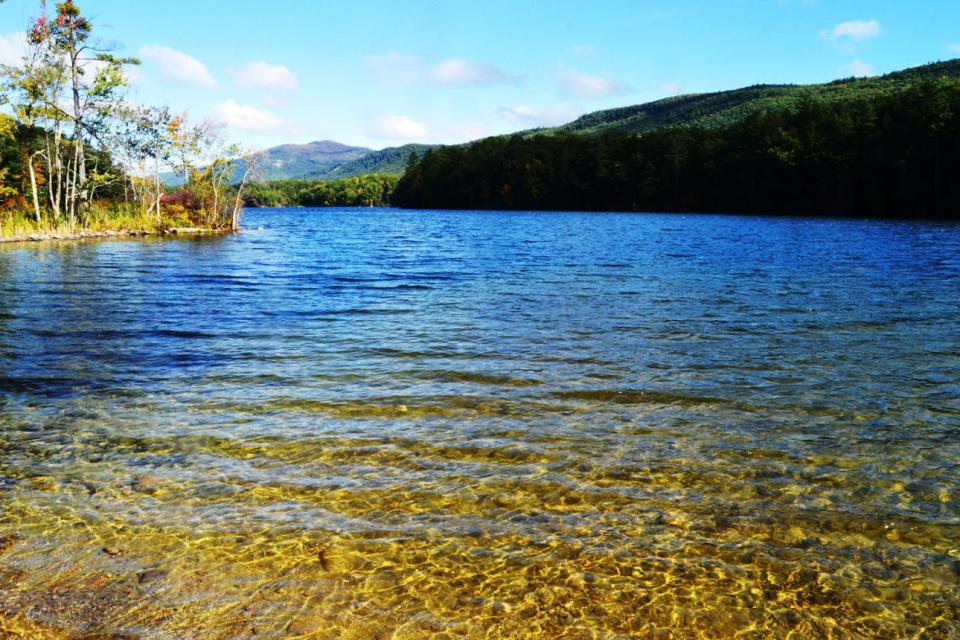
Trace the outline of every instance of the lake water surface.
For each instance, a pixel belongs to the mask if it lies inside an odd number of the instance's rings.
[[[406,638],[959,638],[960,619],[960,225],[677,215],[326,210],[252,210],[242,234],[213,239],[143,240],[0,246],[0,637],[249,638],[397,639]]]

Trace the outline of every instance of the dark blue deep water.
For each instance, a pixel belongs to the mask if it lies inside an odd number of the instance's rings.
[[[335,209],[249,210],[242,234],[213,238],[0,245],[0,628],[128,634],[132,637],[503,638],[764,637],[960,638],[960,226],[950,224],[691,215],[467,212]]]

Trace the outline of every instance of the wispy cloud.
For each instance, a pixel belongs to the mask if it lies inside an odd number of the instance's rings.
[[[459,58],[450,58],[442,61],[433,66],[428,75],[428,81],[443,86],[478,86],[500,84],[513,84],[518,81],[518,77],[487,63]]]
[[[161,45],[145,45],[139,51],[140,57],[156,63],[162,76],[168,79],[188,84],[192,84],[214,89],[218,83],[203,63],[186,53]]]
[[[261,133],[279,130],[283,125],[283,120],[275,114],[252,106],[239,104],[232,99],[219,103],[214,106],[211,116],[213,120],[228,127],[248,132]]]
[[[6,35],[0,35],[0,65],[19,66],[27,51],[26,36],[24,32],[13,32]]]
[[[453,123],[444,127],[442,132],[445,138],[461,141],[471,141],[483,138],[490,134],[490,129],[487,123],[479,121],[468,121]]]
[[[375,75],[384,81],[393,84],[411,84],[419,78],[421,63],[419,57],[397,51],[391,51],[385,54],[368,54],[364,59],[365,66]]]
[[[623,93],[626,89],[611,79],[579,72],[565,66],[561,66],[556,76],[562,94],[569,97],[590,98],[601,98]]]
[[[867,77],[875,75],[875,71],[872,66],[859,60],[854,60],[847,67],[851,74],[856,77]]]
[[[947,45],[947,49],[952,52],[960,54],[960,43],[953,43],[955,44],[951,44]]]
[[[850,21],[838,23],[831,29],[825,29],[820,31],[820,36],[826,40],[853,43],[859,43],[871,38],[879,36],[881,32],[880,24],[874,19],[863,21]]]
[[[528,127],[551,126],[565,123],[575,119],[579,112],[569,109],[547,108],[537,108],[522,104],[512,107],[500,109],[500,114],[508,120]]]
[[[596,50],[592,47],[580,44],[577,44],[570,48],[569,51],[570,53],[580,55],[591,56],[596,54]]]
[[[374,119],[369,132],[372,136],[383,139],[400,140],[422,139],[426,136],[427,130],[424,124],[404,115],[392,114],[383,114]]]
[[[239,69],[230,69],[230,73],[237,85],[245,88],[283,90],[292,90],[297,88],[298,84],[297,77],[284,65],[273,65],[263,61],[254,61]]]
[[[660,85],[660,91],[669,96],[674,96],[679,94],[681,88],[679,83],[675,81],[669,81]]]
[[[416,56],[396,51],[391,51],[385,54],[372,54],[365,57],[365,66],[385,83],[395,85],[411,85],[418,84],[452,88],[457,87],[471,87],[504,84],[517,84],[521,78],[489,63],[461,58],[453,58],[445,59],[431,65],[426,63]]]

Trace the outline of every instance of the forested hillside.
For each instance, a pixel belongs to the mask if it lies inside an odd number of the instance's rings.
[[[591,135],[613,130],[634,134],[681,125],[712,128],[729,126],[753,114],[773,110],[795,111],[806,101],[828,104],[881,97],[898,93],[915,85],[918,81],[960,77],[960,59],[908,69],[876,78],[848,78],[824,84],[804,85],[759,85],[727,91],[677,96],[649,103],[590,113],[559,127],[521,132],[524,137],[570,133]],[[330,141],[321,141],[300,145],[290,144],[269,148],[263,152],[256,178],[263,181],[294,180],[327,180],[372,174],[403,174],[411,152],[421,157],[429,149],[442,149],[445,145],[410,144],[378,150],[350,146]],[[164,176],[166,184],[175,184],[180,181],[171,173]],[[236,174],[241,176],[244,163],[238,160]]]
[[[310,177],[318,179],[329,179],[364,175],[369,174],[393,174],[398,176],[404,172],[408,160],[411,154],[423,155],[428,149],[440,149],[443,145],[408,144],[398,147],[393,147],[371,152],[361,157],[341,165],[323,174],[319,174]]]
[[[677,96],[650,103],[595,112],[562,126],[537,132],[541,134],[563,132],[591,134],[613,129],[633,133],[639,133],[666,126],[683,125],[710,127],[728,126],[754,113],[776,109],[796,109],[805,101],[812,100],[823,103],[831,103],[882,97],[902,91],[922,80],[935,80],[945,78],[960,78],[960,60],[951,60],[908,69],[878,77],[843,79],[824,84],[802,85],[759,85],[727,91]]]
[[[811,94],[788,106],[769,105],[723,126],[692,125],[663,127],[637,136],[614,127],[592,137],[560,131],[550,135],[491,138],[468,146],[429,151],[411,166],[398,184],[393,202],[402,207],[437,208],[758,212],[778,214],[907,217],[921,216],[958,217],[960,203],[960,79],[914,78],[890,91],[864,91],[842,100],[820,99]]]

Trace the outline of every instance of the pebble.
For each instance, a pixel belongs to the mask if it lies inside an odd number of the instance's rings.
[[[122,552],[119,548],[112,546],[103,547],[101,551],[105,554],[111,556],[118,556],[122,554]]]
[[[168,575],[167,571],[155,569],[141,571],[137,574],[138,584],[144,584],[160,580]]]
[[[595,582],[596,578],[595,574],[587,572],[588,573],[576,573],[571,575],[566,581],[567,586],[579,590],[583,590],[587,588],[587,586]]]
[[[0,535],[0,554],[2,554],[18,542],[23,540],[23,536],[19,534],[13,533],[15,534],[4,535]]]
[[[500,615],[505,614],[510,612],[512,608],[509,604],[501,601],[493,601],[489,603],[490,611],[494,614]]]
[[[31,479],[30,482],[35,489],[42,491],[55,491],[59,488],[59,484],[57,480],[49,476],[38,476]]]
[[[320,619],[303,616],[292,620],[287,627],[287,633],[294,635],[304,635],[302,636],[317,634],[325,630],[326,626]]]
[[[685,513],[664,511],[664,512],[659,513],[655,519],[655,523],[684,529],[689,528],[691,521],[689,517]]]
[[[135,478],[130,488],[139,493],[146,494],[153,494],[158,492],[161,486],[162,482],[157,476],[146,474]]]

